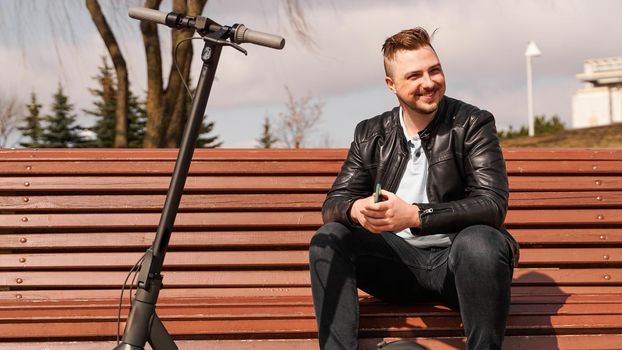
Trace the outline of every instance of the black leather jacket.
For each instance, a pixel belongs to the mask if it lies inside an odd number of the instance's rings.
[[[444,96],[441,101],[436,116],[426,128],[419,132],[424,151],[429,161],[427,192],[429,203],[415,203],[420,209],[421,229],[412,228],[413,234],[455,233],[466,227],[477,224],[485,224],[505,231],[503,224],[508,204],[508,183],[505,164],[497,136],[493,114],[455,99]],[[371,195],[376,181],[387,191],[395,193],[406,167],[409,156],[409,149],[399,119],[399,106],[391,110],[358,124],[348,155],[323,205],[322,212],[324,222],[340,222],[349,226],[354,226],[349,217],[349,210],[355,200]]]

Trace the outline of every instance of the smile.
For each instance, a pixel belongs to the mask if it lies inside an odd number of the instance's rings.
[[[418,94],[418,96],[419,96],[426,99],[433,99],[436,94],[436,90],[431,92]]]

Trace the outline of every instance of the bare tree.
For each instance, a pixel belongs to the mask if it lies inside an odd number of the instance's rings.
[[[143,22],[141,28],[146,53],[148,82],[147,89],[147,128],[145,136],[145,147],[178,147],[186,117],[185,90],[184,92],[181,78],[172,63],[169,73],[168,85],[164,87],[162,73],[162,61],[159,36],[157,31],[156,24]],[[194,16],[200,15],[208,0],[173,0],[173,11]],[[188,80],[193,52],[191,43],[179,47],[176,57],[171,58],[177,60],[184,80]],[[195,33],[191,30],[173,30],[171,34],[172,41],[171,56],[173,56],[175,46],[181,41],[191,37]],[[145,0],[145,8],[159,9],[162,0]]]
[[[128,116],[129,108],[129,83],[127,66],[116,39],[105,17],[97,0],[85,0],[85,4],[98,31],[103,40],[110,55],[115,69],[117,82],[115,115],[116,115],[114,147],[128,147],[128,128],[129,120]]]
[[[179,144],[183,127],[186,121],[187,112],[181,78],[171,62],[167,84],[164,86],[162,55],[159,36],[155,23],[141,23],[140,27],[146,52],[147,82],[147,97],[146,108],[147,120],[144,147],[175,147]],[[92,20],[104,42],[111,57],[116,73],[119,87],[117,93],[116,127],[115,147],[127,147],[128,99],[129,94],[127,70],[124,57],[115,38],[113,31],[102,9],[98,0],[83,0]],[[0,32],[8,27],[2,27],[4,17],[10,13],[7,9],[14,11],[16,18],[31,16],[37,12],[46,14],[49,30],[53,37],[59,61],[62,65],[61,52],[58,48],[58,36],[56,32],[60,31],[60,38],[68,34],[73,39],[74,35],[71,18],[75,16],[77,6],[81,0],[48,1],[41,7],[39,2],[22,0],[4,1],[0,2]],[[301,0],[279,0],[288,15],[289,23],[295,34],[305,43],[309,43],[308,26],[305,17],[305,10],[301,4]],[[172,11],[193,16],[200,15],[209,0],[172,0]],[[177,57],[173,57],[178,63],[184,79],[188,81],[193,52],[191,43],[179,46]],[[118,2],[105,2],[109,6],[114,8],[114,18],[127,18],[126,5],[136,5],[140,0],[126,0]],[[194,35],[192,30],[173,30],[171,34],[172,39],[171,56],[176,45],[181,41]],[[18,21],[13,29],[18,31],[18,37],[22,37],[24,32],[32,31],[31,21]],[[144,0],[143,7],[155,9],[160,9],[162,0]],[[27,41],[22,39],[17,41],[22,43]]]
[[[288,99],[285,105],[286,111],[279,114],[280,119],[279,128],[282,136],[281,141],[285,144],[287,148],[303,148],[308,137],[314,130],[321,118],[323,107],[323,102],[315,100],[310,96],[307,96],[297,99],[293,96],[290,90],[286,87]]]
[[[0,148],[3,148],[7,146],[8,140],[13,131],[15,131],[23,120],[24,116],[22,113],[22,106],[18,99],[14,96],[7,98],[0,96]]]

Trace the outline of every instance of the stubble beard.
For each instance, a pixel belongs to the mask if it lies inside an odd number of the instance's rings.
[[[403,101],[411,110],[418,114],[429,116],[435,114],[438,109],[440,102],[441,97],[437,100],[432,103],[425,103],[421,101],[416,100],[412,102]]]

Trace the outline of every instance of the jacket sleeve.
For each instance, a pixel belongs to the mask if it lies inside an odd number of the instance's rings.
[[[413,233],[424,234],[446,233],[457,232],[469,226],[480,224],[501,228],[507,211],[509,191],[505,162],[499,142],[493,116],[488,111],[480,111],[475,115],[470,117],[465,126],[464,145],[463,152],[465,172],[465,198],[453,202],[417,204],[420,209],[421,229],[412,229]]]
[[[324,223],[333,222],[338,222],[350,227],[357,226],[350,220],[349,211],[352,205],[357,199],[366,197],[371,195],[371,177],[362,159],[361,150],[361,133],[364,126],[364,122],[360,122],[357,126],[355,130],[354,140],[351,144],[347,157],[343,164],[341,169],[325,199],[322,209],[322,216]]]

